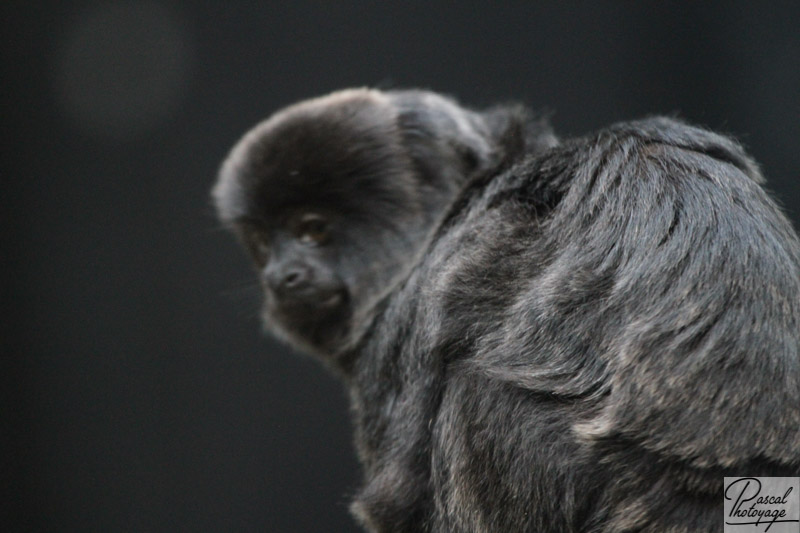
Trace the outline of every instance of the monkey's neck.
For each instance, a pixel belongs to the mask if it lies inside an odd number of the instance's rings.
[[[391,527],[393,531],[418,531],[433,499],[429,494],[431,434],[430,415],[438,410],[444,365],[430,347],[432,337],[421,333],[431,326],[429,318],[417,308],[420,303],[418,279],[424,273],[416,269],[396,292],[397,297],[382,301],[375,319],[361,339],[358,349],[358,356],[353,358],[348,382],[359,457],[364,467],[364,484],[353,504],[354,513],[366,523]]]

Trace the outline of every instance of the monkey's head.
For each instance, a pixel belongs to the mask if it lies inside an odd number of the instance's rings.
[[[413,267],[445,210],[472,174],[488,167],[499,157],[496,137],[513,119],[514,111],[481,114],[465,110],[452,101],[430,92],[353,89],[298,103],[280,111],[248,132],[235,146],[224,163],[212,194],[220,219],[234,231],[248,251],[258,271],[265,297],[264,317],[267,327],[277,336],[306,351],[326,356],[335,356],[354,344],[373,316],[375,306]]]

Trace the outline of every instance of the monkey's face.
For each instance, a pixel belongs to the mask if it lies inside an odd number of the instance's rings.
[[[264,289],[266,326],[278,336],[301,349],[325,356],[343,353],[368,328],[378,304],[411,269],[437,222],[465,179],[463,169],[486,159],[486,141],[476,131],[477,118],[438,96],[421,92],[387,94],[370,90],[349,90],[290,106],[249,131],[235,147],[223,165],[213,196],[221,220],[235,231],[251,255]],[[461,161],[469,152],[472,165]]]
[[[420,229],[428,226],[421,212],[420,189],[421,184],[400,141],[391,111],[376,94],[367,93],[328,102],[306,104],[257,126],[238,143],[223,166],[214,196],[221,219],[237,234],[251,256],[264,291],[264,316],[266,325],[275,335],[306,351],[324,355],[338,354],[345,348],[354,329],[368,322],[371,310],[414,254]]]
[[[309,349],[319,349],[337,343],[346,335],[352,311],[350,307],[352,293],[345,279],[340,275],[341,221],[333,214],[310,208],[292,209],[277,219],[260,218],[242,219],[237,223],[237,231],[256,268],[264,294],[264,316],[267,326],[275,333],[291,343],[302,345]]]
[[[280,338],[306,351],[325,356],[339,353],[347,344],[353,329],[367,320],[374,306],[413,252],[411,241],[400,227],[380,223],[381,217],[369,212],[370,200],[362,195],[366,210],[335,210],[312,201],[304,205],[273,210],[263,209],[258,216],[241,217],[234,224],[235,231],[251,257],[264,293],[263,317],[267,328]]]

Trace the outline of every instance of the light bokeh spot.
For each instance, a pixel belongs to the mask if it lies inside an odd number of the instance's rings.
[[[87,133],[112,139],[126,139],[145,133],[163,123],[175,110],[185,92],[192,60],[192,43],[187,27],[174,11],[159,3],[126,1],[99,5],[79,16],[66,34],[57,54],[55,83],[59,104],[74,126]]]

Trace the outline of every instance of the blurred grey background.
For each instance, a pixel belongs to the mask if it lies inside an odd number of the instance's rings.
[[[551,110],[554,126],[562,136],[585,133],[620,120],[667,112],[738,137],[761,164],[770,187],[798,227],[800,214],[800,5],[795,2],[466,2],[181,2],[124,0],[108,2],[5,1],[2,6],[2,241],[3,245],[2,392],[2,528],[6,531],[275,531],[284,532],[356,531],[346,506],[359,478],[343,388],[315,361],[290,353],[260,332],[254,274],[232,238],[218,228],[207,197],[220,161],[241,133],[276,109],[294,101],[348,86],[423,87],[457,96],[464,104],[478,107],[504,100],[520,100],[535,108]]]

